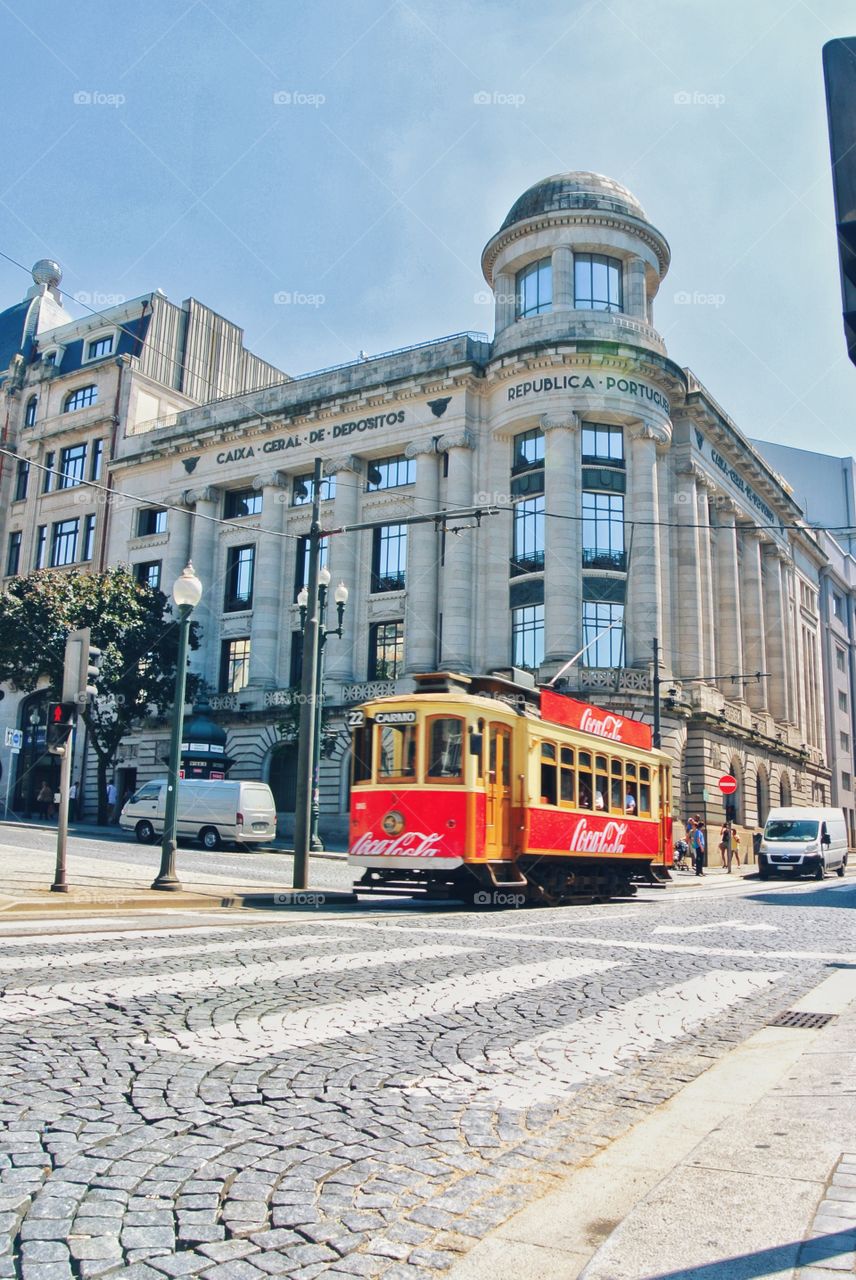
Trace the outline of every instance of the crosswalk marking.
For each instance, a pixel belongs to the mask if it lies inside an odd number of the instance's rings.
[[[488,1050],[477,1063],[457,1065],[409,1083],[406,1093],[436,1095],[446,1100],[495,1105],[518,1110],[561,1097],[589,1080],[615,1073],[622,1065],[699,1028],[704,1023],[783,976],[782,972],[752,972],[719,970],[637,998],[624,1005],[571,1023],[561,1029],[544,1032],[507,1049]]]
[[[779,931],[777,926],[762,922],[746,922],[739,920],[731,919],[711,923],[689,926],[670,926],[664,925],[656,926],[653,931],[656,934],[669,934],[684,935],[715,931],[727,928],[739,932],[775,932]]]
[[[414,964],[420,961],[472,954],[473,947],[434,945],[319,956],[274,960],[230,967],[206,967],[149,976],[143,974],[125,978],[34,985],[5,993],[0,1008],[0,1021],[14,1022],[68,1009],[70,1005],[85,1005],[109,1000],[131,1002],[144,996],[188,993],[249,986],[259,983],[271,983],[290,978],[306,978],[321,973],[333,973],[392,964]]]
[[[179,1031],[171,1035],[150,1037],[147,1043],[160,1051],[181,1053],[207,1061],[253,1060],[289,1050],[307,1047],[465,1009],[483,1003],[489,1004],[534,988],[576,980],[617,967],[619,962],[598,959],[570,958],[507,966],[492,971],[462,973],[446,979],[376,995],[360,997],[332,1005],[299,1010],[269,1013],[257,1018],[249,1017],[202,1032]],[[407,948],[406,956],[415,960],[418,948]]]

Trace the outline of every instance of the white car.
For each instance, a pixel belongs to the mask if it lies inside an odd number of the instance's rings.
[[[847,863],[848,849],[847,829],[843,811],[839,809],[795,806],[770,810],[765,826],[758,854],[759,875],[762,881],[781,871],[797,875],[811,872],[817,879],[823,879],[827,871],[835,870],[840,877],[844,876]]]
[[[197,840],[207,849],[215,850],[225,843],[244,845],[269,843],[276,837],[276,810],[273,795],[268,785],[259,781],[193,780],[179,781],[177,815],[177,836]],[[141,843],[152,843],[163,834],[167,786],[167,779],[158,779],[145,783],[124,806],[120,815],[119,825],[124,830],[133,831]]]

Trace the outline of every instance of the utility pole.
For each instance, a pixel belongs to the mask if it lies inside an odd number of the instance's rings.
[[[322,459],[316,456],[314,463],[312,505],[307,573],[308,599],[302,658],[301,697],[299,724],[297,781],[294,840],[293,887],[299,890],[308,888],[308,869],[311,833],[311,816],[316,782],[314,765],[319,669],[320,625],[319,580],[321,530],[320,525],[320,490],[322,474]]]
[[[661,717],[660,694],[661,685],[660,670],[659,643],[658,637],[654,637],[652,642],[653,652],[653,677],[652,681],[653,691],[653,721],[652,742],[654,749],[660,749],[662,744],[661,735]]]

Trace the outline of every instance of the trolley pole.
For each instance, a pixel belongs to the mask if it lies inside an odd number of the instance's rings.
[[[653,699],[653,719],[652,744],[655,749],[660,749],[662,745],[661,734],[661,709],[660,694],[661,686],[659,648],[659,637],[654,637],[652,642],[653,654],[653,675],[652,679]]]
[[[311,818],[315,783],[313,758],[316,733],[320,636],[319,579],[320,555],[320,488],[322,472],[322,459],[316,456],[314,463],[312,507],[307,574],[308,600],[302,660],[301,697],[299,724],[297,783],[295,818],[293,873],[293,887],[298,890],[307,889],[311,832]]]

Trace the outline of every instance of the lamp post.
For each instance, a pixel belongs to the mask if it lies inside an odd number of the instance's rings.
[[[321,710],[323,703],[323,678],[325,645],[329,633],[342,638],[344,613],[349,593],[344,582],[339,582],[333,594],[337,609],[337,628],[329,632],[326,626],[326,614],[331,576],[329,569],[325,566],[318,571],[318,607],[319,629],[315,686],[318,705],[314,719],[312,749],[312,800],[310,808],[310,830],[309,847],[311,852],[322,852],[324,847],[319,834],[320,800]],[[305,626],[309,597],[308,587],[304,586],[298,595],[298,603],[300,611],[301,629]]]
[[[171,732],[164,828],[159,872],[151,887],[158,890],[177,891],[181,889],[175,870],[177,810],[181,739],[185,699],[187,655],[190,619],[190,615],[202,596],[202,584],[193,571],[192,565],[189,561],[182,573],[173,585],[172,594],[179,613],[179,635],[172,728]]]

